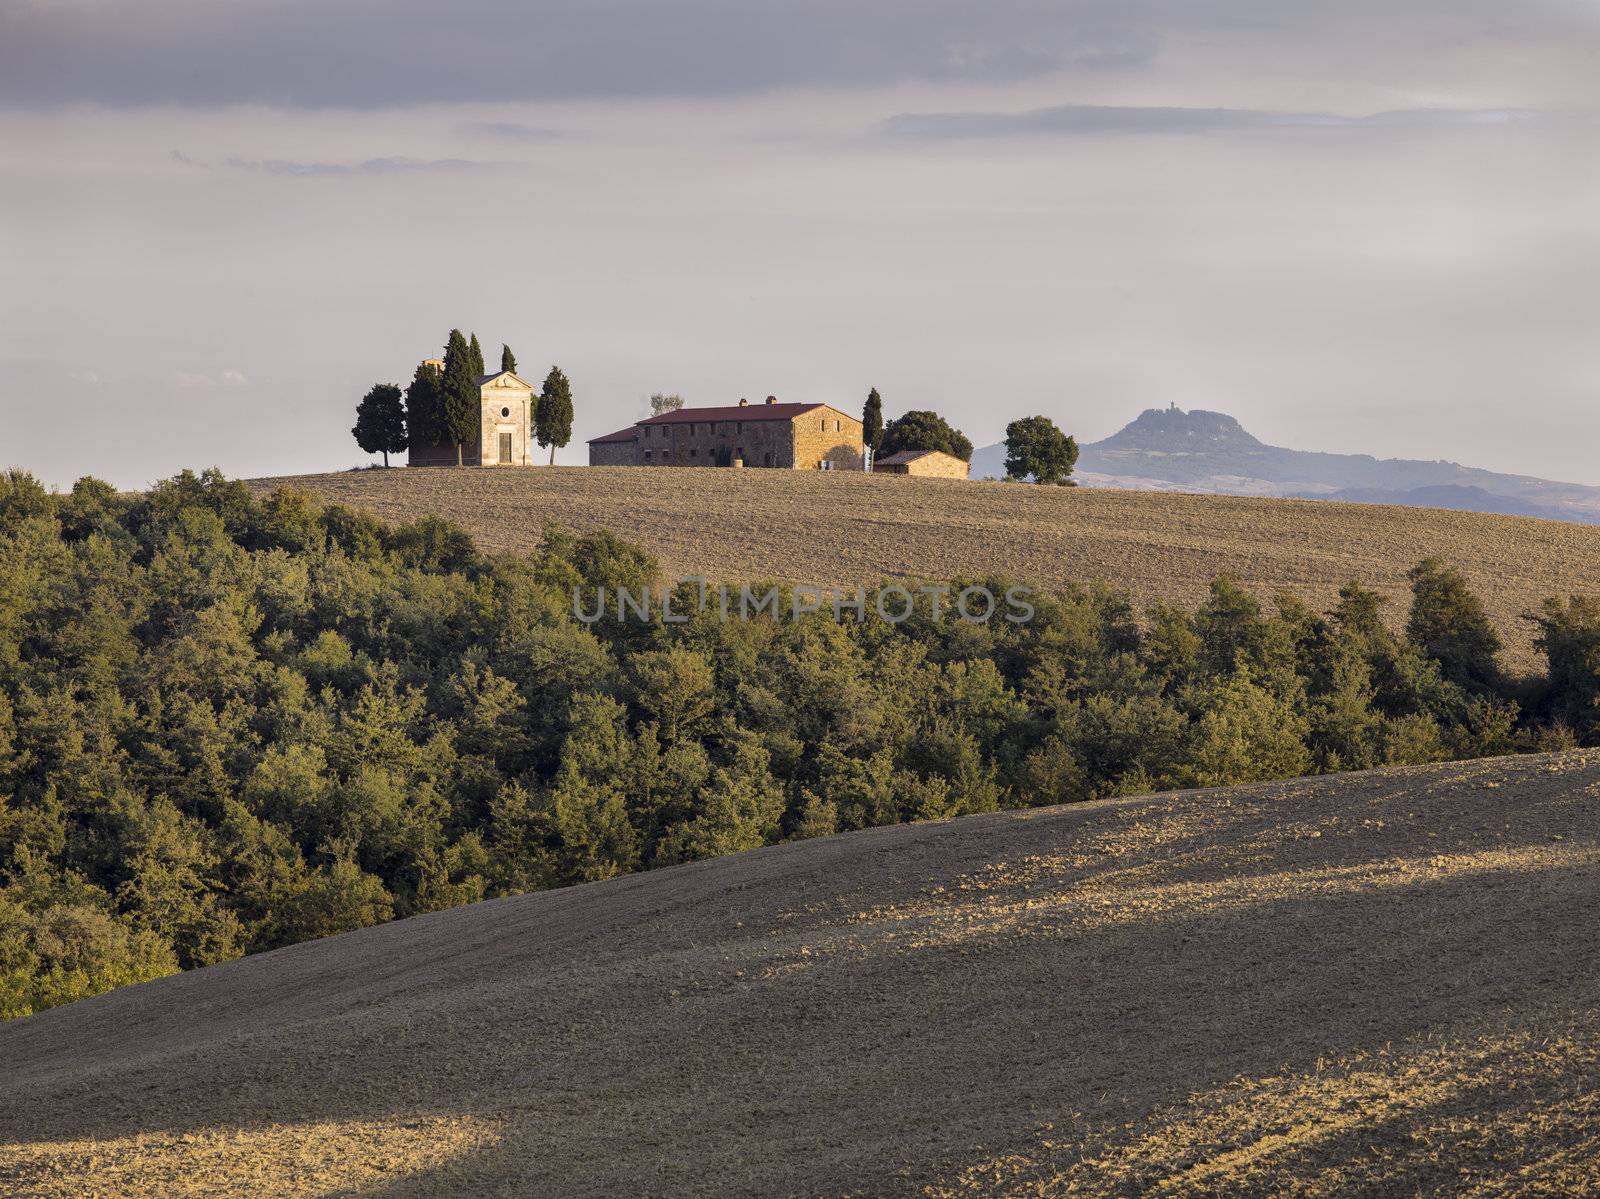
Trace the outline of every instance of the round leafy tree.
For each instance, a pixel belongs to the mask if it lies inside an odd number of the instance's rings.
[[[1008,477],[1016,479],[1034,478],[1040,484],[1074,485],[1070,478],[1079,455],[1079,448],[1074,438],[1065,434],[1047,417],[1041,415],[1016,419],[1007,426],[1005,467]]]
[[[950,425],[937,413],[925,410],[911,410],[889,423],[884,433],[879,456],[884,457],[903,451],[922,450],[941,451],[969,463],[973,452],[972,442],[963,434]]]

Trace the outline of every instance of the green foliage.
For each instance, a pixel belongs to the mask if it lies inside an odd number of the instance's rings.
[[[1222,578],[1194,613],[1158,605],[1139,622],[1126,598],[1100,586],[1038,596],[1031,623],[967,624],[923,601],[910,621],[719,620],[687,584],[677,593],[684,624],[577,620],[572,590],[641,593],[658,575],[651,556],[608,533],[579,536],[549,527],[535,555],[486,557],[460,528],[435,518],[395,527],[286,487],[262,499],[214,470],[181,474],[142,495],[121,495],[95,479],[54,495],[20,470],[0,476],[0,1015],[20,1015],[130,982],[490,896],[596,880],[802,837],[1004,808],[1600,741],[1600,602],[1551,600],[1537,617],[1550,675],[1512,688],[1499,680],[1474,600],[1445,567],[1423,564],[1408,637],[1388,630],[1375,595],[1352,583],[1325,615],[1283,596],[1269,606]],[[1002,592],[1009,579],[951,580]]]
[[[1472,594],[1459,570],[1428,557],[1409,572],[1413,593],[1413,603],[1406,636],[1429,658],[1437,663],[1446,679],[1470,690],[1483,691],[1496,689],[1502,678],[1497,658],[1501,643],[1478,598]]]
[[[1206,787],[1293,777],[1308,773],[1311,763],[1304,741],[1309,727],[1299,704],[1258,684],[1247,670],[1240,670],[1201,689],[1195,699],[1200,714],[1194,728],[1190,760],[1182,772],[1188,785]]]
[[[56,903],[31,910],[9,895],[10,888],[0,888],[0,1020],[15,1018],[112,989],[174,973],[179,967],[171,948],[153,933],[140,931],[94,904]]]
[[[1005,467],[1009,479],[1025,479],[1031,476],[1038,484],[1073,485],[1070,477],[1078,458],[1079,450],[1075,439],[1065,434],[1049,419],[1041,415],[1018,419],[1008,423],[1005,440],[1007,452]]]
[[[475,354],[459,330],[451,330],[445,351],[441,387],[441,408],[443,420],[443,436],[440,442],[456,445],[459,466],[462,460],[462,448],[468,444],[478,445],[481,435],[481,388],[476,379],[481,375],[481,350]]]
[[[1586,745],[1600,739],[1600,598],[1575,596],[1566,600],[1546,599],[1540,612],[1529,617],[1538,627],[1536,645],[1548,661],[1548,695],[1545,706],[1557,722]]]
[[[876,453],[883,440],[885,431],[881,396],[876,388],[871,388],[863,409],[863,436],[865,444]]]
[[[966,436],[951,426],[937,413],[924,410],[911,410],[889,423],[882,438],[881,455],[885,456],[908,450],[939,450],[969,463],[973,452],[973,445]]]
[[[375,384],[358,404],[356,424],[351,431],[359,446],[366,453],[383,453],[385,468],[389,465],[388,454],[404,451],[408,443],[401,389],[393,384]]]
[[[509,346],[503,343],[500,364],[500,370],[503,372],[510,372],[515,373],[517,369],[516,359]]]
[[[32,517],[53,515],[55,504],[48,491],[28,473],[17,468],[10,468],[0,475],[0,529],[17,525]]]
[[[574,412],[570,382],[560,368],[553,366],[544,381],[541,392],[535,403],[535,425],[538,444],[551,447],[550,462],[554,464],[556,448],[566,446],[571,440]]]
[[[468,349],[470,368],[475,379],[486,374],[485,359],[478,339],[475,332],[471,334]]]

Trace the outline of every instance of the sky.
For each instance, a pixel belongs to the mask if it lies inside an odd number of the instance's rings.
[[[368,461],[350,437],[354,405],[373,382],[405,382],[455,327],[477,332],[491,361],[505,341],[534,381],[558,363],[574,382],[576,435],[559,460],[585,462],[584,440],[632,423],[663,390],[706,405],[774,395],[855,410],[876,386],[888,412],[936,408],[980,445],[1000,440],[1009,419],[1042,412],[1087,442],[1168,403],[1230,412],[1263,441],[1297,448],[1435,459],[1600,485],[1600,6],[1589,0],[984,0],[456,0],[0,0],[0,460],[62,487],[89,473],[129,488],[209,464],[241,477],[344,469]]]

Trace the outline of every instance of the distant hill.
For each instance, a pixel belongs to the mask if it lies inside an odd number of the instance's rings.
[[[1600,975],[1591,966],[1600,908],[1600,754],[1585,751],[1346,775],[882,827],[419,916],[133,986],[1,1025],[0,1193],[49,1199],[199,1195],[494,1197],[554,1194],[981,1196],[992,1195],[1596,1195],[1600,1177],[1593,1144],[1600,1101]]]
[[[1600,524],[1600,488],[1478,469],[1443,460],[1380,459],[1369,455],[1317,453],[1267,445],[1250,434],[1231,415],[1201,410],[1184,411],[1175,407],[1148,410],[1110,438],[1084,446],[1075,476],[1082,485],[1096,487],[1341,500],[1528,516]],[[1003,477],[1005,452],[999,444],[978,449],[971,460],[973,478]]]

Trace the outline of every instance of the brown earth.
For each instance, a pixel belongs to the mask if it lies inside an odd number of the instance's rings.
[[[1013,1195],[1215,1196],[1572,1195],[1600,1193],[1600,755],[1583,751],[1156,796],[878,829],[420,917],[132,987],[0,1026],[0,1192],[8,1196]]]
[[[527,470],[379,470],[253,481],[259,490],[290,482],[396,522],[433,514],[459,521],[488,549],[534,548],[546,520],[582,531],[605,528],[653,550],[669,577],[697,574],[728,581],[762,578],[851,589],[886,578],[930,580],[998,570],[1050,588],[1099,578],[1128,591],[1142,607],[1158,597],[1190,607],[1202,601],[1211,578],[1227,572],[1265,598],[1284,588],[1322,609],[1332,605],[1339,587],[1353,576],[1391,598],[1390,618],[1403,621],[1409,598],[1405,572],[1421,558],[1435,554],[1464,570],[1508,643],[1507,664],[1523,672],[1537,667],[1530,626],[1519,617],[1548,596],[1600,592],[1600,527],[1454,511],[1312,501],[1080,489],[799,471],[558,467]]]

